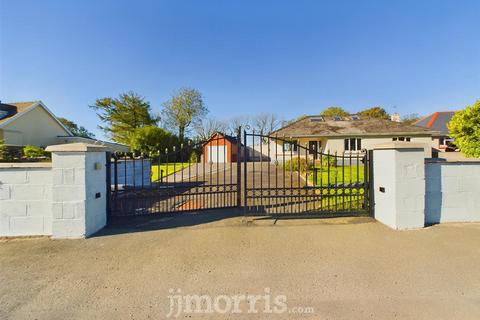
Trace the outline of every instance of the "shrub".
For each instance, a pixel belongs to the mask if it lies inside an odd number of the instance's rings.
[[[293,158],[293,159],[285,161],[284,166],[285,170],[290,171],[297,171],[304,172],[308,169],[309,170],[313,169],[314,166],[312,162],[307,162],[306,158]]]
[[[337,165],[336,160],[334,156],[327,156],[323,155],[321,161],[321,166],[324,167],[331,166],[335,166]],[[340,160],[342,159],[340,158],[339,158]]]
[[[23,149],[23,153],[25,157],[30,158],[36,158],[45,157],[49,157],[50,153],[39,147],[28,145],[26,145]]]
[[[190,156],[189,158],[189,162],[191,163],[195,163],[199,162],[199,158],[197,153],[194,151],[193,151]]]
[[[10,155],[8,149],[8,148],[5,144],[3,139],[1,140],[0,141],[0,160],[5,161],[10,160]]]
[[[163,129],[156,126],[147,126],[145,127],[137,128],[132,135],[130,141],[130,147],[133,151],[149,155],[154,155],[160,153],[164,154],[167,147],[172,152],[172,147],[179,144],[178,138],[174,135],[170,133]]]
[[[472,105],[463,110],[456,112],[450,121],[447,125],[451,135],[454,139],[455,144],[466,157],[480,157],[480,129],[479,125],[480,121],[480,99]]]

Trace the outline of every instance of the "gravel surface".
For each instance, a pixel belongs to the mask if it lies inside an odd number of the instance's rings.
[[[181,289],[182,294],[208,294],[212,296],[248,294],[260,295],[269,289],[271,296],[286,295],[287,312],[278,314],[249,313],[247,308],[238,314],[182,314],[177,318],[260,319],[297,319],[301,317],[316,319],[480,319],[480,224],[446,224],[415,231],[394,231],[368,218],[353,218],[314,220],[257,220],[246,224],[242,217],[229,217],[213,211],[199,218],[166,216],[153,220],[134,220],[128,225],[113,225],[88,240],[17,239],[0,241],[0,319],[141,319],[145,318],[164,319],[169,312],[169,289]],[[294,307],[313,307],[313,314],[293,314]]]

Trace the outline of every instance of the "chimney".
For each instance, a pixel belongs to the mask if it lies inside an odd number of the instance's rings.
[[[395,112],[395,114],[394,112],[391,116],[391,121],[396,122],[401,122],[401,119],[399,114]]]

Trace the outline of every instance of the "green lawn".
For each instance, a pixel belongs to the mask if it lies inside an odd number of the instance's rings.
[[[152,164],[151,173],[151,179],[152,181],[156,181],[160,178],[160,174],[159,174],[163,169],[163,177],[164,177],[173,173],[189,167],[193,163],[169,163],[168,166],[165,164]]]
[[[317,180],[315,185],[320,186],[325,186],[329,184],[340,184],[345,182],[345,184],[359,182],[364,182],[364,166],[359,166],[354,165],[350,166],[340,166],[336,167],[332,166],[328,169],[327,165],[322,167],[318,166],[316,167],[322,170],[317,173]],[[314,176],[313,172],[309,171],[308,181],[314,182]]]
[[[364,197],[363,188],[357,189],[342,188],[334,189],[325,189],[327,188],[317,190],[317,194],[322,194],[321,207],[324,211],[329,209],[336,210],[340,209],[347,210],[356,210],[361,209],[364,201]],[[365,181],[364,172],[364,165],[359,166],[353,165],[351,166],[337,166],[339,167],[330,166],[330,169],[326,166],[321,167],[319,166],[316,167],[322,170],[317,173],[317,180],[315,185],[319,187],[321,186],[325,187],[329,185],[342,184],[348,185],[351,181],[352,184]],[[313,182],[314,178],[313,172],[309,171],[308,178],[309,182]]]

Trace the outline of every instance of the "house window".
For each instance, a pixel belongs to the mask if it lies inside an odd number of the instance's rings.
[[[344,150],[347,151],[360,151],[362,147],[360,138],[351,138],[349,139],[344,139]]]
[[[283,145],[283,150],[286,151],[292,151],[297,152],[298,148],[298,146],[297,141],[290,141],[288,142],[284,142]]]
[[[403,141],[410,142],[411,140],[411,138],[409,137],[394,137],[393,136],[392,141]]]

